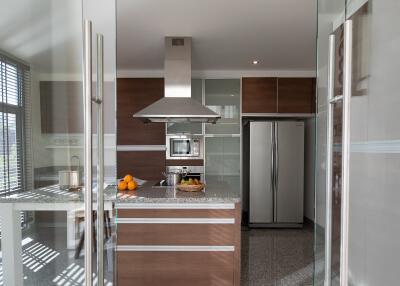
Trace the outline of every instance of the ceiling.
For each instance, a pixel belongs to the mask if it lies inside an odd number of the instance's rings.
[[[316,8],[316,0],[115,0],[117,11],[117,71],[163,71],[164,55],[164,36],[191,36],[193,41],[192,52],[192,69],[196,71],[252,70],[273,71],[313,71],[315,66]],[[81,73],[82,55],[82,2],[84,10],[83,17],[93,20],[93,32],[101,31],[105,37],[105,55],[106,67],[114,67],[115,44],[114,13],[113,1],[107,0],[58,1],[48,0],[8,0],[4,9],[0,9],[0,49],[23,60],[43,73]],[[253,58],[261,62],[256,66],[252,65]]]
[[[164,36],[189,36],[193,37],[192,48],[192,70],[314,70],[315,65],[316,19],[316,0],[174,0],[117,0],[117,66],[119,70],[162,70],[164,58]],[[259,63],[256,67],[252,63],[252,59],[257,59]]]

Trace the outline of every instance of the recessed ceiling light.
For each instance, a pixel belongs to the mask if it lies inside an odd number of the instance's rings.
[[[256,65],[260,62],[257,60],[253,60],[252,63],[254,65]]]

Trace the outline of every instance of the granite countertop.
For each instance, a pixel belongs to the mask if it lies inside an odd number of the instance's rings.
[[[225,184],[213,185],[206,186],[204,190],[200,192],[183,192],[178,190],[174,187],[167,187],[153,186],[157,183],[154,181],[149,181],[139,187],[136,191],[122,192],[118,192],[116,200],[116,206],[118,209],[118,204],[153,203],[227,203],[235,203],[240,202],[240,195],[239,190],[235,190],[231,187]]]
[[[232,188],[225,184],[207,186],[202,192],[183,192],[178,190],[174,187],[154,187],[157,181],[148,181],[143,185],[138,187],[137,191],[117,192],[116,185],[108,185],[104,191],[104,201],[115,202],[118,209],[118,204],[151,203],[233,203],[240,202],[240,196],[239,191]],[[58,185],[54,185],[46,187],[38,188],[33,190],[3,195],[0,195],[0,203],[78,203],[84,201],[84,190],[73,191],[61,190]],[[96,186],[93,189],[93,202],[96,202]]]
[[[61,190],[58,185],[53,185],[45,187],[29,190],[31,191],[16,192],[9,194],[4,195],[0,195],[0,203],[71,203],[84,202],[84,189],[82,190],[73,191]],[[116,197],[116,185],[108,185],[104,191],[104,201],[115,201]],[[96,187],[93,188],[93,202],[97,201],[96,200]]]

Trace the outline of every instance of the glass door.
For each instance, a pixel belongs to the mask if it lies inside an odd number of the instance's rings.
[[[346,1],[346,18],[348,22],[349,52],[350,68],[348,109],[349,114],[348,123],[349,135],[348,186],[346,191],[347,201],[347,210],[343,214],[347,219],[343,239],[346,244],[343,253],[349,257],[342,262],[343,282],[349,285],[397,285],[399,280],[398,267],[398,258],[400,254],[400,246],[398,239],[400,232],[400,214],[399,210],[400,196],[400,135],[399,114],[400,106],[399,85],[400,63],[399,57],[400,45],[399,20],[400,4],[397,0],[380,1],[376,0],[362,1]]]
[[[0,259],[0,285],[109,285],[113,284],[112,229],[112,198],[115,192],[112,187],[105,187],[103,196],[99,183],[103,186],[115,182],[115,114],[115,69],[115,1],[91,1],[5,0],[0,15],[0,211],[1,254]],[[103,115],[103,130],[98,111],[102,105],[108,106]],[[100,207],[104,198],[104,216]],[[83,20],[91,20],[91,25]],[[104,56],[97,52],[103,50]],[[103,40],[97,34],[103,34]]]
[[[342,99],[343,90],[344,28],[345,0],[323,0],[318,2],[318,25],[317,48],[317,90],[316,151],[316,171],[315,214],[315,258],[314,285],[339,285],[340,271],[341,206],[342,196],[341,179],[342,156]]]
[[[397,56],[400,49],[400,35],[397,31],[400,6],[399,1],[347,0],[348,1],[320,1],[318,12],[318,121],[316,200],[316,238],[315,285],[398,285],[397,260],[400,250],[397,238],[400,234],[398,205],[400,198],[398,190],[400,163],[399,150],[400,128],[398,124],[398,112],[400,105],[397,86],[400,63]],[[337,9],[332,11],[334,2]]]

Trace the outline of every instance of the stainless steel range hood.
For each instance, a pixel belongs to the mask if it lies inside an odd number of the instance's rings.
[[[161,99],[134,114],[133,117],[137,118],[146,123],[151,122],[202,122],[215,123],[220,117],[220,115],[191,98],[191,37],[165,37],[165,59],[164,66],[165,74],[164,79],[165,83],[164,98]]]

